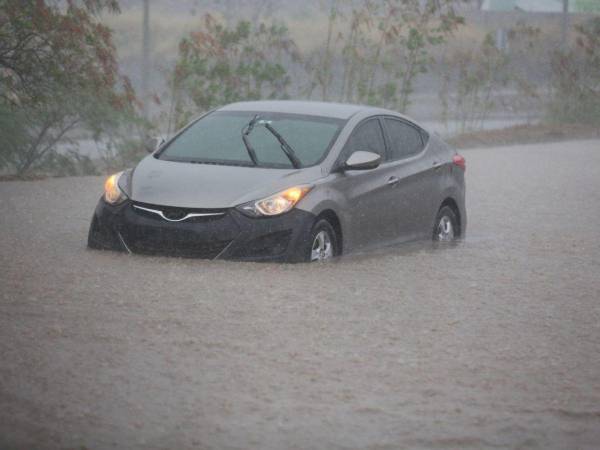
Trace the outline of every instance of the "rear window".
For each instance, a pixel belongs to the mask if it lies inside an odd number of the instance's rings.
[[[338,134],[345,121],[326,117],[278,113],[246,112],[221,112],[217,111],[197,121],[174,140],[160,154],[158,158],[168,160],[253,166],[253,164],[242,138],[242,130],[258,115],[257,123],[247,137],[257,156],[258,166],[284,168],[293,167],[276,137],[265,125],[269,125],[282,136],[292,149],[303,167],[314,165],[320,162],[326,155]]]

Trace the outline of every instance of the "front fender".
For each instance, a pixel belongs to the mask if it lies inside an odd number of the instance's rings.
[[[339,191],[333,188],[329,185],[317,185],[296,207],[311,213],[316,217],[327,211],[332,211],[338,218],[344,241],[344,249],[348,248],[349,240],[351,240],[351,223],[349,215],[346,211],[350,211],[347,198]]]

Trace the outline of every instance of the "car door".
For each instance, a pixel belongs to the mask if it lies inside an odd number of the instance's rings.
[[[348,219],[349,226],[346,231],[348,240],[356,249],[375,243],[388,241],[395,233],[394,216],[389,207],[393,187],[389,184],[389,180],[392,176],[390,167],[385,164],[388,158],[387,150],[381,120],[377,117],[372,117],[358,124],[348,140],[338,160],[341,165],[354,151],[367,151],[380,154],[382,158],[382,163],[378,168],[370,170],[347,170],[341,173],[336,182],[336,188],[340,190],[346,199],[347,207],[345,213]]]
[[[390,161],[386,164],[390,169],[393,176],[397,181],[394,187],[394,197],[390,202],[390,207],[393,211],[395,227],[395,233],[399,240],[409,240],[423,237],[431,233],[431,213],[436,195],[436,185],[437,161],[423,139],[428,137],[425,132],[410,122],[396,117],[386,116],[383,120],[386,137],[389,147]]]

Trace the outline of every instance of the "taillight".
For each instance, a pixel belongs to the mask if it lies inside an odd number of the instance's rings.
[[[453,156],[453,163],[457,166],[461,168],[462,170],[466,170],[466,162],[465,158],[461,155],[459,154],[457,154]]]

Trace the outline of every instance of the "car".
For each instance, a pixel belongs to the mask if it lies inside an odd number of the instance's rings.
[[[234,103],[211,111],[194,120],[167,142],[161,142],[134,168],[109,176],[92,218],[88,238],[88,247],[95,249],[112,249],[135,253],[158,254],[216,259],[267,261],[323,261],[342,254],[373,247],[426,238],[438,241],[453,241],[465,235],[467,221],[465,202],[465,159],[438,137],[407,117],[393,111],[369,106],[303,101],[254,101]]]

